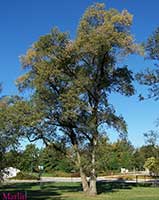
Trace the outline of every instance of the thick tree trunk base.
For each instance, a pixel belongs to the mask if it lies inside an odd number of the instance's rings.
[[[82,172],[81,175],[81,180],[83,192],[87,194],[89,196],[96,196],[97,194],[96,181],[96,177],[91,177],[89,182],[88,184],[87,178],[85,174],[85,173]]]
[[[80,172],[82,185],[83,191],[83,192],[88,193],[89,189],[89,187],[86,176],[83,172]]]
[[[91,196],[96,196],[97,194],[96,180],[96,177],[91,177],[90,180],[89,190],[88,194]]]

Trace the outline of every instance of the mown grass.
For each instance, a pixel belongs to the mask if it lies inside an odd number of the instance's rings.
[[[18,183],[6,185],[4,185],[0,187],[0,191],[27,191],[28,199],[31,200],[140,200],[138,199],[145,200],[158,200],[159,198],[159,188],[157,187],[153,187],[150,185],[137,185],[125,183],[113,183],[99,182],[97,186],[98,186],[98,193],[99,193],[96,197],[92,197],[88,196],[82,192],[80,183],[43,183],[40,187],[39,183]]]

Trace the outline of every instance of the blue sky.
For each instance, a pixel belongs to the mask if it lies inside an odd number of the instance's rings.
[[[8,94],[16,94],[18,92],[14,84],[15,79],[22,73],[19,60],[19,56],[25,53],[29,46],[41,36],[49,32],[52,27],[57,26],[63,31],[67,31],[70,32],[71,38],[74,38],[76,33],[76,28],[83,13],[88,6],[95,2],[91,0],[40,0],[2,0],[0,3],[0,27],[1,31],[0,38],[0,80],[3,84],[3,95]],[[154,123],[159,114],[158,103],[153,101],[138,102],[137,96],[126,98],[119,96],[112,97],[112,101],[118,111],[118,113],[123,115],[128,124],[129,138],[136,147],[144,144],[143,133],[156,127]],[[119,10],[126,9],[134,15],[132,30],[132,32],[135,37],[137,42],[145,41],[147,37],[151,34],[158,25],[159,19],[159,0],[104,0],[97,2],[102,2],[106,4],[106,9],[115,8]],[[130,68],[137,71],[145,67],[149,66],[150,62],[145,62],[143,58],[135,57],[126,58],[125,63],[129,64]],[[110,136],[113,141],[116,137],[116,133],[110,132]]]

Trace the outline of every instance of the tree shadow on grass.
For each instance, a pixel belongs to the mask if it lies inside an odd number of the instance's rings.
[[[57,189],[57,188],[52,185],[52,187],[50,188],[43,188],[43,186],[40,190],[40,186],[39,183],[14,183],[16,184],[11,184],[2,186],[0,187],[0,191],[3,192],[7,191],[7,192],[11,191],[12,192],[26,192],[27,194],[27,199],[30,200],[47,200],[51,199],[58,200],[62,200],[64,199],[60,196],[61,194]]]
[[[35,191],[27,191],[27,194],[28,200],[32,199],[30,200],[39,200],[37,199],[42,200],[50,200],[48,199],[52,200],[50,199],[59,200],[63,200],[63,198],[59,196],[62,195],[54,191],[49,191],[37,190]]]
[[[114,192],[120,189],[132,189],[132,188],[134,185],[127,183],[123,181],[124,182],[114,182],[116,181],[112,182],[104,181],[100,181],[98,182],[97,183],[97,188],[98,194],[112,192]]]
[[[63,200],[68,198],[66,196],[65,199],[62,195],[68,192],[73,192],[71,193],[77,192],[81,192],[82,190],[81,183],[56,183],[44,182],[46,183],[41,183],[41,185],[38,183],[17,183],[6,185],[0,187],[0,191],[16,191],[14,192],[21,191],[26,191],[27,193],[28,200],[54,200]],[[97,182],[97,188],[98,194],[112,192],[116,192],[120,189],[132,189],[132,187],[137,187],[135,186],[142,187],[150,187],[153,185],[149,183],[142,184],[140,183],[130,183],[123,181],[119,180],[117,181],[110,181],[112,182],[105,181],[101,181]]]
[[[53,183],[49,184],[51,183],[47,183],[43,184],[42,188],[45,190],[49,191],[53,189],[54,190],[64,192],[77,192],[82,191],[82,188],[80,183],[75,183],[77,184],[73,183],[61,183],[53,185]]]
[[[98,194],[111,192],[115,192],[120,189],[132,189],[134,187],[155,187],[157,186],[153,184],[155,183],[149,182],[138,183],[136,182],[127,182],[123,180],[117,180],[115,181],[101,181],[97,182],[97,188]]]
[[[0,190],[10,190],[11,191],[17,189],[24,190],[25,189],[29,189],[37,185],[37,183],[8,183],[10,184],[5,184],[0,187]]]

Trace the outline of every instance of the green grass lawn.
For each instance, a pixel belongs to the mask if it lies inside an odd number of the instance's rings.
[[[138,186],[122,183],[98,183],[98,188],[99,194],[95,197],[90,197],[84,194],[81,190],[81,188],[80,183],[44,183],[42,184],[42,188],[40,190],[40,185],[37,183],[17,183],[15,184],[11,184],[0,187],[0,191],[27,191],[28,197],[29,200],[52,200],[50,199],[57,200],[140,200],[138,199],[145,200],[159,200],[159,188],[146,185]]]

